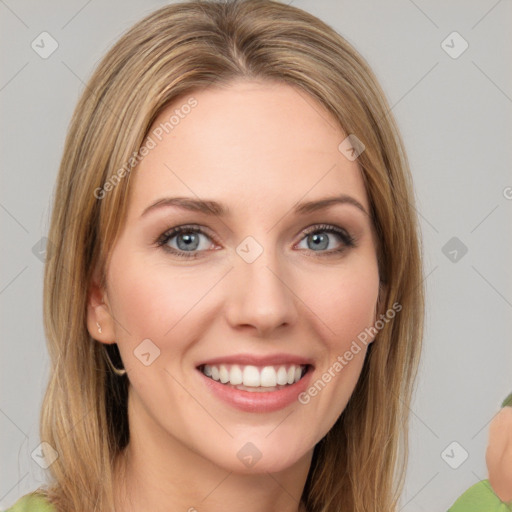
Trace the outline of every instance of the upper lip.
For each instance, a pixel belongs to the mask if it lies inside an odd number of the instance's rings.
[[[196,366],[199,367],[206,365],[232,364],[261,366],[276,366],[285,364],[306,365],[313,365],[312,359],[296,355],[283,353],[267,355],[241,354],[213,358],[203,361]]]

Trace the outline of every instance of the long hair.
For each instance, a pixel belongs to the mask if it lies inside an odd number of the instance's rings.
[[[212,85],[227,85],[237,78],[278,81],[295,86],[325,106],[346,134],[355,134],[366,148],[357,158],[365,184],[377,237],[379,273],[386,292],[379,303],[381,313],[398,303],[402,310],[377,334],[377,340],[369,346],[359,380],[346,407],[328,434],[316,445],[302,498],[309,512],[394,512],[403,487],[408,451],[408,413],[417,372],[423,333],[424,300],[420,238],[409,166],[400,134],[383,92],[368,64],[344,38],[322,21],[300,9],[271,0],[189,1],[163,6],[130,28],[109,50],[88,81],[72,117],[59,170],[48,238],[51,248],[44,268],[44,323],[52,369],[41,409],[40,438],[54,448],[59,456],[49,467],[51,482],[37,491],[47,496],[59,512],[114,511],[113,480],[115,464],[129,440],[127,409],[128,378],[115,375],[105,361],[105,346],[91,337],[86,325],[88,291],[93,270],[98,267],[105,284],[105,265],[124,220],[129,196],[133,160],[159,113],[171,102]]]

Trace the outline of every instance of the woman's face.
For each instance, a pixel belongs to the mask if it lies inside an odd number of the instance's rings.
[[[88,323],[94,338],[106,343],[117,342],[130,382],[130,435],[162,450],[193,454],[233,472],[277,472],[310,455],[315,444],[328,432],[346,406],[360,374],[367,348],[357,337],[374,323],[379,287],[378,267],[367,196],[357,160],[349,159],[338,147],[346,137],[326,110],[311,97],[285,84],[237,81],[224,88],[211,88],[183,97],[161,113],[151,129],[141,163],[131,172],[132,186],[126,222],[109,260],[104,306],[90,307]],[[337,197],[346,199],[321,208],[321,201]],[[198,206],[201,201],[215,203],[210,211]],[[103,326],[99,335],[96,320]],[[180,205],[171,198],[182,198]]]

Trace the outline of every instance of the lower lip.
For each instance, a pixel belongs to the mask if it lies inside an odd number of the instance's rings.
[[[297,382],[287,386],[279,390],[266,392],[253,392],[240,390],[232,386],[223,384],[204,375],[201,370],[197,370],[208,388],[212,393],[226,403],[243,411],[248,412],[271,412],[283,409],[288,406],[297,401],[299,394],[305,391],[311,378],[313,367],[308,367],[307,373]]]

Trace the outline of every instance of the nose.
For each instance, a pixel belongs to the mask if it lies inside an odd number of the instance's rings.
[[[254,329],[260,337],[272,337],[278,329],[295,324],[298,315],[297,308],[298,299],[294,292],[293,280],[290,273],[285,271],[283,263],[278,261],[274,253],[265,249],[255,262],[249,263],[237,255],[233,269],[229,274],[229,297],[226,306],[227,320],[234,329]]]

